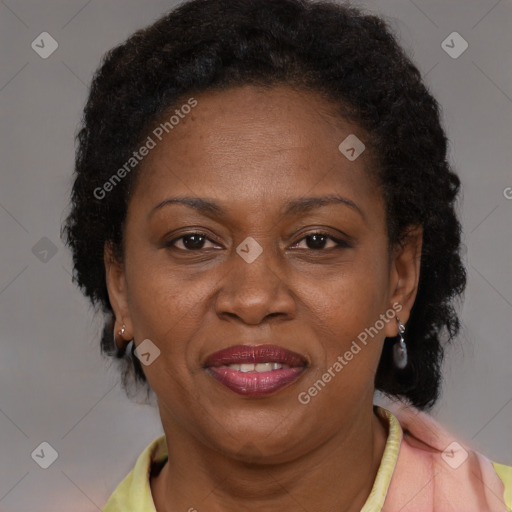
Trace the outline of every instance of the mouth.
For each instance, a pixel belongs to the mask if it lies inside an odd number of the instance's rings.
[[[259,345],[255,346],[243,345],[237,345],[214,353],[207,358],[204,367],[207,373],[229,389],[241,395],[253,397],[265,396],[276,392],[288,386],[297,380],[308,366],[306,358],[294,352],[275,345]]]

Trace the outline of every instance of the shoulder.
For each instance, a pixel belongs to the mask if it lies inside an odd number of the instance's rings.
[[[447,510],[451,511],[462,510],[469,512],[501,511],[505,512],[512,507],[510,494],[512,490],[512,467],[492,462],[486,457],[452,434],[427,413],[405,404],[394,404],[387,407],[397,419],[403,432],[399,455],[390,488],[390,501],[403,512],[414,511]]]
[[[135,512],[156,512],[151,492],[149,477],[153,464],[162,462],[167,456],[167,448],[165,434],[150,442],[138,457],[134,467],[116,488],[102,510],[102,512],[125,512],[128,510]]]
[[[504,487],[504,500],[509,510],[512,510],[512,466],[504,465],[493,461],[493,466],[496,472],[503,483]]]

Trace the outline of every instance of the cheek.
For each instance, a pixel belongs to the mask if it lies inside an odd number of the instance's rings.
[[[207,313],[208,306],[216,283],[220,276],[214,271],[209,271],[198,274],[191,278],[189,273],[185,274],[182,270],[174,268],[167,264],[160,257],[152,259],[135,256],[130,265],[127,265],[127,280],[129,284],[130,310],[136,340],[148,338],[155,341],[158,346],[165,347],[165,351],[170,355],[181,354],[182,359],[185,352],[182,344],[191,339]]]
[[[296,292],[308,306],[309,310],[329,325],[342,323],[352,325],[366,326],[368,320],[374,321],[387,305],[388,295],[388,268],[383,258],[363,256],[358,255],[337,268],[321,275],[319,273],[309,274],[302,272],[296,272],[294,276]]]
[[[171,270],[166,266],[160,267],[156,264],[149,264],[148,260],[145,265],[132,265],[133,272],[128,272],[130,287],[130,310],[136,343],[149,338],[161,351],[157,359],[149,365],[142,368],[151,387],[159,397],[166,396],[165,400],[174,409],[187,408],[185,397],[195,393],[194,378],[199,370],[195,356],[195,340],[207,313],[208,299],[215,281],[203,275],[202,279],[185,280],[182,273]],[[195,396],[196,401],[201,397]]]
[[[344,370],[344,374],[351,373],[357,380],[368,379],[367,373],[374,372],[379,359],[385,334],[379,319],[388,307],[388,296],[387,291],[388,275],[387,260],[376,252],[372,257],[369,253],[355,258],[348,264],[324,276],[311,276],[297,272],[295,276],[296,284],[295,291],[304,308],[304,319],[309,325],[322,346],[322,357],[317,358],[318,371],[319,375],[332,366],[339,356],[347,354],[346,358],[350,364]],[[368,368],[368,372],[361,372],[360,368]],[[375,331],[376,322],[378,332]]]

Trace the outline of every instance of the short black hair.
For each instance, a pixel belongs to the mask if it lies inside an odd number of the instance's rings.
[[[327,1],[289,0],[191,0],[181,4],[146,28],[135,32],[126,41],[108,52],[94,76],[78,136],[70,213],[65,222],[62,235],[73,253],[74,281],[106,318],[101,341],[102,354],[112,354],[114,319],[105,281],[104,243],[112,243],[120,262],[123,256],[123,226],[137,167],[102,198],[95,194],[130,157],[158,121],[185,98],[210,90],[223,90],[249,84],[265,86],[289,85],[324,95],[339,106],[340,117],[353,119],[368,135],[366,143],[377,156],[377,177],[385,200],[389,244],[401,243],[411,225],[423,226],[423,242],[418,292],[405,332],[410,364],[402,371],[392,363],[392,342],[385,342],[374,385],[384,394],[406,400],[422,410],[433,406],[439,395],[444,344],[453,340],[461,327],[454,301],[466,288],[466,272],[461,260],[461,227],[455,210],[460,181],[447,160],[447,138],[441,125],[439,104],[428,91],[417,68],[405,54],[385,19],[356,8]],[[114,354],[122,368],[124,390],[129,382],[146,384],[149,396],[150,389],[132,344],[131,350],[118,349]]]

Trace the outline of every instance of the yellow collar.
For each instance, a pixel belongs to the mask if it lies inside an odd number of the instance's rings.
[[[133,469],[116,488],[103,509],[103,512],[125,512],[129,510],[133,512],[157,512],[152,497],[150,485],[150,473],[152,465],[163,462],[167,457],[168,451],[164,434],[150,443],[139,456]],[[383,455],[373,487],[361,512],[380,512],[384,503],[391,479],[396,463],[403,433],[399,423],[395,416],[389,411],[375,405],[374,409],[377,414],[388,422],[388,436]]]

